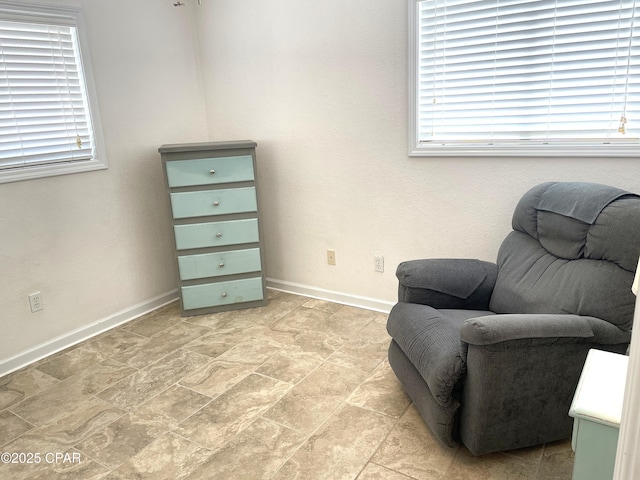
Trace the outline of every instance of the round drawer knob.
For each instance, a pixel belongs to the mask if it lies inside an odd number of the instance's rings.
[[[224,298],[225,297],[227,297],[227,292],[223,292],[221,296]]]
[[[223,237],[222,236],[222,233],[216,233],[216,237],[219,238]]]
[[[219,264],[219,268],[224,268],[225,265],[224,262],[220,262]]]
[[[209,173],[212,175],[214,175],[216,172],[213,168]]]
[[[213,204],[213,206],[217,207],[220,204],[219,201],[214,201]]]

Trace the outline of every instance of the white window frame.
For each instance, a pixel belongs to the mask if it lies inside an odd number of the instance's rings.
[[[0,183],[5,183],[61,175],[100,170],[108,168],[107,159],[98,107],[98,102],[92,74],[90,57],[83,12],[80,7],[30,4],[0,0],[0,19],[10,21],[56,25],[62,25],[75,27],[77,36],[77,47],[79,51],[80,65],[84,78],[84,84],[85,92],[93,134],[93,141],[94,145],[92,158],[88,160],[63,160],[59,162],[41,165],[21,165],[14,168],[0,169]]]
[[[409,156],[416,157],[481,157],[485,156],[528,157],[636,157],[640,156],[640,144],[634,142],[619,144],[562,144],[536,145],[512,144],[506,145],[472,144],[466,145],[454,144],[421,144],[419,138],[418,112],[419,92],[419,10],[420,0],[408,0],[408,37],[409,57],[408,87],[409,109],[408,130]]]

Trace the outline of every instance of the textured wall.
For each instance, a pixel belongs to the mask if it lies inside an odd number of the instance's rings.
[[[500,240],[509,229],[511,211],[522,193],[532,185],[549,180],[599,181],[640,192],[640,164],[636,159],[464,158],[408,158],[407,153],[406,2],[399,0],[267,0],[205,0],[175,9],[172,0],[64,0],[84,6],[109,164],[109,170],[0,185],[0,361],[176,288],[168,213],[157,147],[163,143],[250,138],[258,142],[260,193],[266,229],[268,275],[274,279],[392,302],[396,293],[395,264],[407,258],[463,256],[494,260]],[[46,310],[31,315],[26,294],[41,290]],[[385,274],[373,272],[373,254],[385,255]],[[326,249],[337,251],[337,266],[326,265]]]
[[[599,181],[640,192],[640,163],[635,159],[477,158],[408,158],[407,150],[407,1],[394,0],[330,0],[323,2],[308,0],[218,0],[204,4],[200,19],[201,51],[211,138],[216,139],[250,138],[257,141],[263,209],[267,228],[267,268],[269,277],[331,290],[392,301],[396,293],[395,266],[404,259],[420,257],[471,257],[494,261],[500,241],[509,230],[512,210],[522,193],[539,182],[550,180]],[[379,252],[385,256],[385,274],[373,272],[373,255]],[[337,266],[327,266],[325,252],[329,247],[337,251]]]
[[[84,6],[94,74],[109,164],[109,170],[39,179],[0,185],[0,361],[176,288],[169,223],[158,146],[166,142],[206,140],[206,121],[193,32],[193,10],[177,10],[167,1],[81,0],[64,3]],[[34,314],[30,312],[27,294],[42,291],[45,309]]]

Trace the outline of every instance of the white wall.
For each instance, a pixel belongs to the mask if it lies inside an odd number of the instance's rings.
[[[392,303],[396,294],[395,265],[404,259],[420,257],[471,257],[494,260],[500,240],[510,228],[510,216],[515,204],[526,188],[546,180],[598,181],[640,192],[640,163],[636,159],[462,158],[408,158],[407,153],[407,13],[405,0],[268,0],[202,0],[201,6],[190,0],[185,7],[173,8],[173,0],[64,0],[84,7],[110,168],[103,171],[0,185],[0,375],[3,362],[42,344],[166,294],[176,288],[168,208],[157,150],[159,144],[211,140],[253,139],[258,142],[260,199],[266,227],[267,271],[273,283],[293,283]],[[27,293],[42,291],[46,310],[30,314]],[[385,255],[385,274],[373,272],[373,254]],[[337,266],[326,265],[326,249],[337,251]]]
[[[407,153],[407,4],[406,0],[272,0],[204,0],[201,12],[202,55],[211,139],[250,138],[258,142],[260,193],[266,228],[268,274],[271,278],[393,302],[396,294],[395,267],[400,260],[419,257],[470,257],[495,260],[499,243],[509,229],[514,204],[529,187],[547,180],[572,180],[604,182],[640,193],[640,163],[635,159],[465,158],[408,158]],[[385,254],[385,274],[375,273],[372,265],[375,252]],[[337,266],[327,266],[325,252],[329,247],[337,251]]]
[[[109,163],[109,170],[40,179],[0,185],[0,373],[3,362],[58,337],[100,321],[174,290],[176,285],[168,207],[157,148],[164,143],[207,140],[206,122],[193,25],[193,9],[176,9],[169,0],[75,0],[64,4],[81,5],[85,11],[91,56]],[[30,313],[27,294],[42,291],[45,309],[39,313]]]

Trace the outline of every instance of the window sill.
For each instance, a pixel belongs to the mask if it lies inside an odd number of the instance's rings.
[[[46,177],[86,172],[107,169],[107,163],[94,159],[81,162],[77,161],[64,163],[26,167],[6,170],[0,170],[0,183],[5,183],[29,180]]]
[[[532,145],[522,146],[490,145],[433,145],[416,147],[410,150],[409,157],[569,157],[573,158],[588,157],[604,157],[608,158],[619,157],[640,157],[640,144],[635,144],[615,145],[608,144],[592,145],[581,144],[567,145]]]

